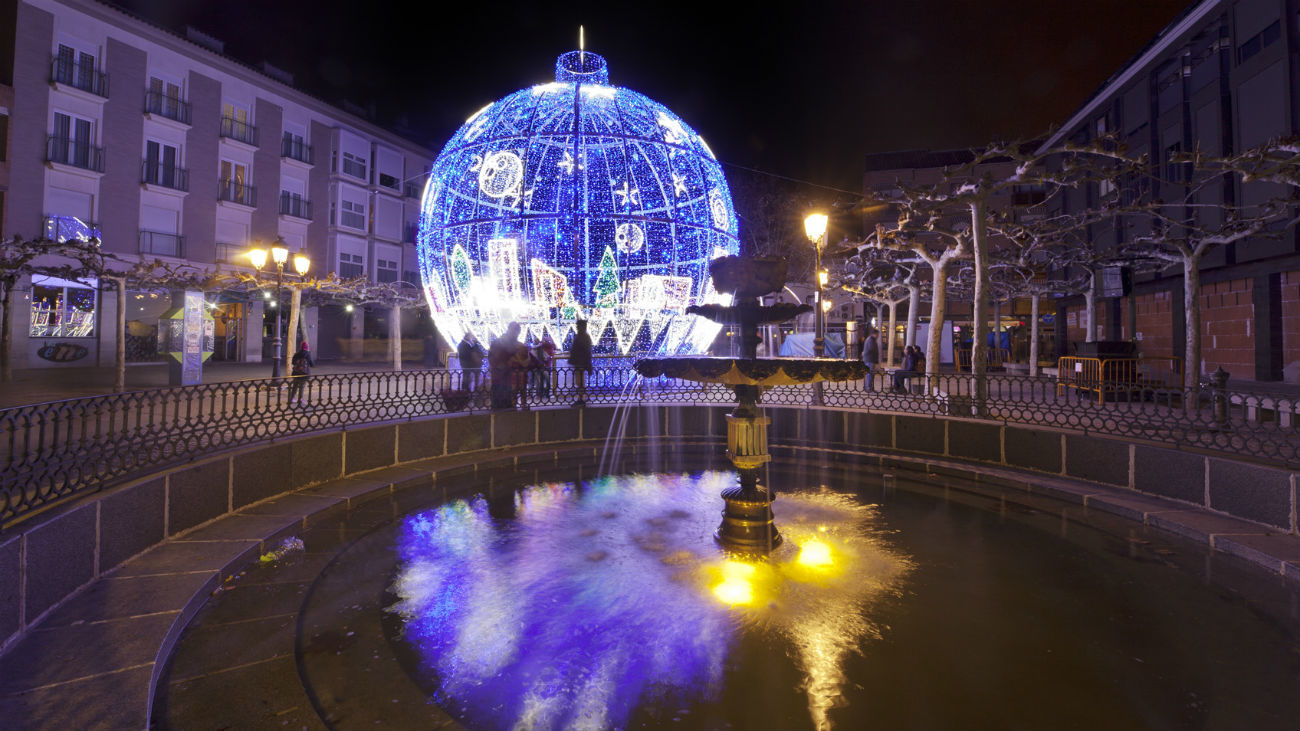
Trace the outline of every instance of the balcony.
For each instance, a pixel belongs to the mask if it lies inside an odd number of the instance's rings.
[[[404,225],[402,241],[405,243],[413,244],[417,243],[419,228],[418,224],[408,223]]]
[[[300,196],[291,194],[287,192],[282,191],[279,210],[280,214],[307,220],[311,220],[312,218],[310,201],[304,199]]]
[[[187,125],[191,125],[191,104],[180,99],[154,90],[146,91],[145,113],[155,115]]]
[[[106,74],[89,65],[77,63],[66,57],[62,58],[56,55],[52,58],[51,69],[51,79],[53,83],[65,85],[104,98],[108,98],[108,78]]]
[[[184,237],[177,234],[140,230],[140,236],[139,253],[174,258],[183,258],[185,253]]]
[[[44,238],[59,242],[74,240],[87,241],[92,238],[102,239],[99,223],[86,222],[76,217],[50,214],[46,216],[43,221]]]
[[[160,186],[183,192],[188,191],[188,170],[171,165],[167,165],[156,161],[150,161],[146,159],[143,163],[142,170],[142,183]]]
[[[218,183],[218,200],[252,207],[256,207],[256,192],[254,187],[234,180],[221,179]]]
[[[47,161],[101,173],[104,172],[104,149],[92,145],[87,142],[50,135],[47,142]]]
[[[253,146],[258,146],[258,137],[257,128],[243,121],[230,117],[223,116],[221,120],[220,136]]]
[[[412,182],[406,182],[403,187],[404,197],[418,199],[422,196],[423,187],[420,183]]]
[[[282,139],[282,157],[305,163],[309,165],[313,164],[313,149],[300,138],[286,133]]]
[[[219,263],[224,263],[245,266],[251,266],[251,261],[248,256],[248,247],[244,245],[228,243],[216,242],[215,261]]]

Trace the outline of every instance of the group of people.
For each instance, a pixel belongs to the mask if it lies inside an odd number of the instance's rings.
[[[923,375],[925,371],[925,355],[919,346],[909,345],[905,348],[902,366],[891,374],[891,391],[902,393],[907,393],[907,384],[910,378]],[[868,391],[874,390],[874,379],[877,366],[882,359],[878,334],[874,329],[868,328],[862,351],[862,359],[867,368],[867,374],[865,378],[865,386]]]
[[[556,348],[548,332],[541,339],[520,343],[521,327],[518,323],[510,323],[503,335],[492,342],[486,353],[492,409],[512,409],[528,387],[541,399],[549,398],[552,390],[551,380]],[[473,334],[469,331],[458,346],[459,363],[462,373],[462,390],[475,393],[482,385],[483,350]],[[592,370],[592,342],[586,328],[586,321],[579,319],[573,344],[570,349],[569,362],[574,368],[580,406],[585,392],[585,375]]]

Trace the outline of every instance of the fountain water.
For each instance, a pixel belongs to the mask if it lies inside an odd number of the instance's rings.
[[[733,295],[732,305],[707,304],[690,306],[686,312],[732,326],[741,337],[741,357],[682,357],[641,359],[635,365],[637,372],[646,377],[668,376],[697,382],[726,384],[736,394],[738,405],[728,417],[727,455],[739,473],[739,485],[722,492],[725,508],[715,538],[726,547],[747,551],[770,551],[782,541],[772,516],[773,487],[758,485],[759,470],[772,459],[767,449],[767,427],[771,420],[761,414],[758,405],[764,387],[860,379],[867,374],[863,362],[833,359],[758,358],[757,349],[762,340],[759,326],[783,322],[812,309],[806,304],[761,305],[759,297],[782,290],[786,281],[787,262],[781,258],[728,256],[715,259],[709,267],[715,290]]]

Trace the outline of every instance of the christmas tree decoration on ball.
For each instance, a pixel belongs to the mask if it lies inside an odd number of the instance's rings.
[[[555,81],[520,90],[479,110],[454,134],[435,161],[422,198],[417,246],[422,283],[438,330],[453,349],[469,331],[486,344],[516,321],[535,339],[548,332],[556,343],[567,348],[577,319],[587,319],[597,353],[669,355],[704,352],[721,326],[685,311],[692,305],[730,303],[731,295],[714,291],[707,270],[712,259],[738,253],[738,227],[730,193],[718,161],[699,134],[665,107],[632,90],[610,85],[605,59],[582,49],[560,55],[555,67]]]

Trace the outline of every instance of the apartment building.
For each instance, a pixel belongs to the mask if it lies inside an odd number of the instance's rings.
[[[281,238],[293,253],[306,253],[316,275],[332,271],[345,279],[363,275],[375,281],[418,280],[414,243],[420,191],[435,153],[363,118],[295,89],[290,75],[266,64],[256,68],[224,55],[221,41],[190,29],[182,36],[93,0],[0,0],[0,28],[10,24],[14,34],[0,49],[0,141],[8,136],[8,154],[0,159],[0,235],[99,238],[104,249],[125,258],[154,258],[206,268],[247,266],[246,250]],[[16,368],[111,364],[115,353],[114,297],[102,297],[94,284],[38,277],[26,283],[11,320]],[[213,359],[255,362],[262,358],[271,300],[210,293]],[[148,361],[164,358],[161,333],[170,303],[165,293],[128,293],[127,360]],[[306,310],[304,336],[326,357],[361,335],[362,313],[335,308]]]

